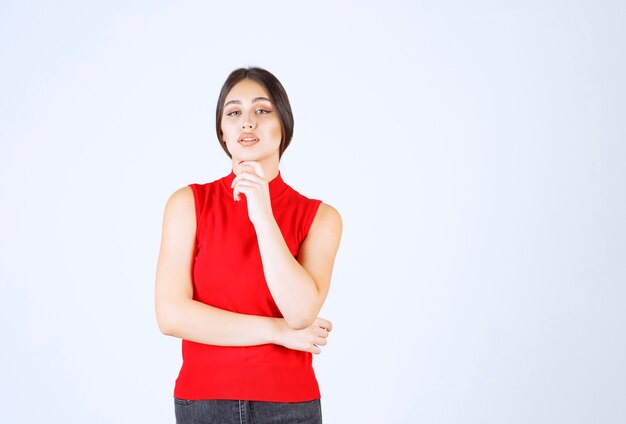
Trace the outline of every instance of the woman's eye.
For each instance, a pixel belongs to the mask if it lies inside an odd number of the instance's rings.
[[[240,111],[233,111],[226,114],[228,116],[238,116],[240,113]]]
[[[256,112],[258,114],[267,114],[272,112],[269,110],[261,109],[257,109]]]

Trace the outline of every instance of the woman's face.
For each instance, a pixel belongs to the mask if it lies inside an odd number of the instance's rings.
[[[263,87],[255,81],[245,79],[239,82],[232,88],[226,97],[221,122],[221,127],[224,140],[233,160],[238,162],[244,160],[262,161],[269,158],[278,159],[282,132],[280,118]]]

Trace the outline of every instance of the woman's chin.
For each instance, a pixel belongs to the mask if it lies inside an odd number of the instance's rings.
[[[239,163],[243,161],[259,161],[262,159],[259,155],[249,154],[240,154],[236,155],[233,155],[233,160],[235,163]]]
[[[249,150],[247,151],[240,151],[232,152],[232,157],[234,162],[238,163],[242,161],[257,161],[259,162],[264,161],[274,156],[278,157],[278,152],[261,152]]]

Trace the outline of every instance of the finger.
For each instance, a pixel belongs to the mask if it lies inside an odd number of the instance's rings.
[[[235,170],[239,171],[234,173],[239,174],[242,172],[246,171],[252,173],[257,174],[256,168],[255,168],[251,165],[247,164],[243,161],[239,163],[238,163],[235,168],[232,169]]]
[[[319,338],[316,338],[314,344],[319,346],[319,345],[323,346],[327,344],[328,343],[327,339],[321,337],[317,337]]]
[[[321,353],[321,349],[318,347],[314,345],[309,350],[309,351],[314,354],[318,354],[317,355]]]
[[[254,189],[258,189],[260,186],[260,184],[256,182],[247,180],[239,180],[233,187],[233,189],[237,188],[241,188],[248,187]]]
[[[254,192],[254,187],[250,187],[243,184],[238,184],[233,190],[233,196],[236,200],[240,200],[241,198],[240,194],[242,193],[246,195],[246,196],[249,195],[253,190]]]
[[[233,191],[233,195],[238,197],[241,192],[247,196],[252,195],[258,188],[258,186],[243,183],[239,183],[234,189]]]
[[[236,202],[240,200],[240,194],[242,193],[247,196],[251,194],[258,186],[249,185],[244,183],[240,183],[234,188],[233,192],[233,196]]]
[[[256,161],[243,161],[239,163],[241,164],[240,165],[253,167],[252,168],[255,170],[256,174],[263,178],[265,178],[265,174],[263,169],[260,163]]]
[[[313,330],[313,334],[320,337],[327,337],[328,335],[328,330],[325,329],[325,328],[318,326],[316,326]]]
[[[249,172],[243,172],[236,176],[231,183],[231,188],[232,188],[238,183],[241,181],[249,181],[254,182],[258,184],[262,184],[266,181],[262,178],[256,175]]]
[[[234,175],[238,175],[244,170],[242,165],[241,165],[243,161],[241,161],[234,166],[233,167],[233,172],[236,174]]]
[[[253,169],[245,169],[247,170],[243,170],[233,179],[233,183],[241,179],[248,179],[258,181],[265,181],[262,177],[255,173]]]
[[[329,333],[325,328],[320,327],[320,333],[318,335],[322,337],[328,337]]]
[[[318,317],[316,320],[316,322],[320,327],[325,328],[328,332],[332,331],[332,323],[329,321]]]

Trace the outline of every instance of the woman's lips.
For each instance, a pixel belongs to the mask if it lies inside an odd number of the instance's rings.
[[[241,135],[238,141],[241,145],[247,146],[255,144],[258,140],[258,139],[254,134],[250,133],[246,133]]]

